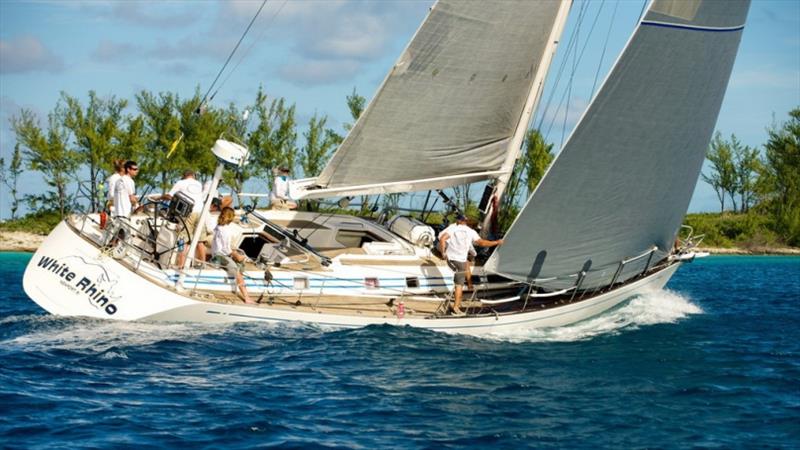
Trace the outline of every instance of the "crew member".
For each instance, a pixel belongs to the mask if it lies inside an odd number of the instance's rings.
[[[228,277],[235,278],[240,293],[245,303],[251,304],[254,303],[250,298],[242,274],[242,266],[246,257],[238,249],[234,250],[231,246],[231,242],[236,232],[231,225],[235,217],[234,209],[227,207],[221,211],[214,233],[212,244],[212,249],[213,261],[221,266],[227,273]]]
[[[291,200],[289,196],[289,169],[286,167],[282,167],[275,173],[273,188],[270,194],[270,197],[272,209],[279,210],[292,210],[297,208],[297,203]]]
[[[115,182],[114,193],[114,218],[124,218],[129,219],[131,215],[133,208],[139,205],[138,199],[135,194],[135,184],[133,180],[139,172],[138,164],[130,160],[124,163],[124,174]]]
[[[453,313],[455,315],[464,315],[464,313],[460,308],[463,291],[463,285],[466,278],[465,274],[467,267],[467,260],[470,247],[474,245],[485,247],[489,247],[498,246],[503,244],[503,239],[494,241],[482,239],[475,230],[467,226],[467,218],[463,215],[459,214],[456,223],[449,226],[439,234],[439,248],[442,255],[446,258],[448,265],[454,272],[454,281],[455,287]]]
[[[125,173],[124,165],[126,161],[123,159],[114,159],[112,163],[114,171],[108,178],[106,182],[107,199],[106,207],[110,210],[113,205],[115,193],[116,183]]]
[[[200,182],[196,179],[194,171],[190,170],[184,171],[182,179],[175,183],[171,190],[167,193],[159,197],[160,200],[172,200],[173,197],[180,194],[193,202],[192,210],[188,217],[185,218],[184,226],[179,234],[179,238],[184,240],[186,244],[178,255],[176,263],[178,268],[182,268],[189,250],[191,240],[203,207],[203,187]],[[195,256],[197,261],[205,262],[206,257],[205,245],[196,245]]]

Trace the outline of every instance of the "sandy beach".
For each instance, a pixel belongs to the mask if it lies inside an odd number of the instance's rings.
[[[42,243],[46,236],[31,233],[16,231],[0,231],[0,251],[17,252],[34,252]]]

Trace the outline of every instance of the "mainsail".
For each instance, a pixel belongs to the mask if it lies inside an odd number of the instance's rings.
[[[507,233],[504,244],[487,262],[486,269],[520,281],[534,282],[552,290],[576,285],[576,274],[586,271],[581,286],[587,288],[608,285],[612,280],[623,281],[641,272],[650,261],[655,262],[669,253],[688,206],[721,105],[744,26],[750,0],[655,0],[639,24],[622,55],[550,168]],[[620,261],[642,256],[620,270]]]
[[[497,2],[440,0],[435,5],[361,117],[323,171],[314,182],[322,191],[307,190],[302,196],[343,195],[420,190],[438,188],[496,177],[504,171],[511,140],[520,121],[535,80],[541,81],[547,70],[542,58],[558,38],[555,28],[560,32],[569,3],[561,0],[534,2],[523,0]]]

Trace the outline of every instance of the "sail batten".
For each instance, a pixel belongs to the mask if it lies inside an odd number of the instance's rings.
[[[539,74],[543,54],[547,50],[559,11],[565,0],[549,0],[541,2],[513,0],[488,3],[439,0],[393,68],[369,105],[316,181],[319,191],[334,190],[345,193],[350,186],[407,184],[413,190],[431,189],[432,185],[423,180],[435,180],[439,186],[443,179],[479,181],[490,177],[478,178],[469,174],[495,173],[503,167],[529,95]]]
[[[642,20],[603,85],[540,183],[507,233],[506,242],[487,262],[486,269],[522,281],[549,279],[554,281],[537,283],[546,288],[557,289],[577,283],[576,273],[587,272],[581,283],[585,288],[607,285],[613,280],[622,281],[641,272],[650,261],[662,259],[670,251],[692,195],[720,108],[737,50],[749,4],[748,0],[655,0]],[[640,254],[649,255],[621,268],[620,262]],[[648,249],[657,248],[650,259]]]

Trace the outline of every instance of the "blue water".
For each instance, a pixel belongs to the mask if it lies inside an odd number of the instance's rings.
[[[325,330],[309,326],[158,324],[118,323],[47,316],[23,294],[20,280],[29,255],[0,253],[0,446],[15,448],[135,447],[284,448],[569,448],[800,447],[800,257],[711,257],[682,267],[664,292],[636,299],[599,317],[566,328],[528,331],[482,339],[386,326],[349,330]]]

